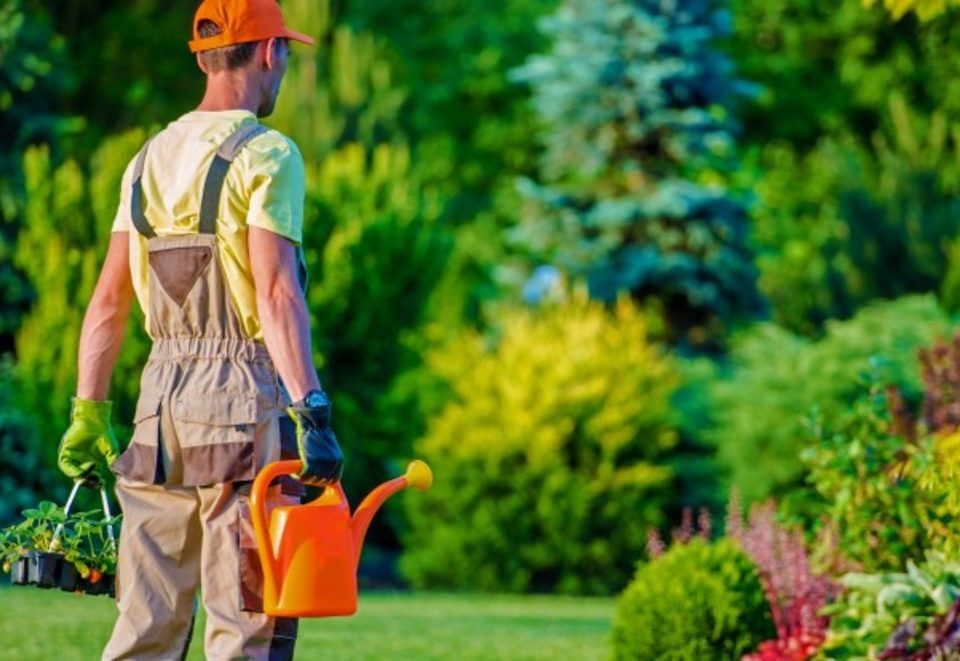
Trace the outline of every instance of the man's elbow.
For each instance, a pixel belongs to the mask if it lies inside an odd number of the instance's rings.
[[[97,310],[102,314],[106,316],[119,316],[126,317],[129,311],[134,295],[133,287],[127,286],[101,286],[96,288],[89,304],[89,308]]]
[[[272,316],[284,314],[302,304],[302,295],[300,291],[281,281],[266,287],[258,287],[256,291],[257,306],[261,313],[266,313]]]

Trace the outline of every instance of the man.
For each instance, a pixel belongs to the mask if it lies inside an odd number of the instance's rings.
[[[196,589],[200,587],[207,618],[204,648],[208,659],[292,658],[297,622],[260,613],[262,577],[246,506],[250,482],[263,465],[284,455],[303,459],[302,483],[322,485],[339,479],[342,455],[329,425],[330,407],[312,364],[301,249],[304,188],[303,161],[293,141],[256,121],[272,112],[287,65],[289,39],[311,44],[313,39],[287,29],[276,0],[204,0],[197,10],[190,47],[208,80],[202,103],[149,140],[127,168],[107,256],[84,320],[79,347],[78,383],[71,424],[60,444],[59,465],[68,476],[96,487],[117,473],[116,493],[124,514],[117,568],[118,619],[103,659],[172,659],[184,656],[192,633]],[[143,308],[153,347],[143,374],[130,445],[120,458],[110,424],[111,403],[105,399],[134,293]],[[288,482],[271,488],[271,504],[297,502]]]

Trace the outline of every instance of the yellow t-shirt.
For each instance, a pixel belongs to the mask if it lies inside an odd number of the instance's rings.
[[[229,167],[221,194],[216,228],[220,260],[244,333],[253,339],[262,340],[247,246],[247,226],[251,225],[277,233],[299,245],[303,237],[304,169],[302,157],[294,142],[277,130],[269,130],[253,138],[239,152]],[[246,110],[190,112],[171,123],[149,143],[141,180],[145,215],[158,237],[198,232],[200,203],[204,179],[218,147],[242,125],[258,121],[254,114]],[[134,289],[144,313],[148,314],[148,263],[146,241],[132,225],[130,201],[134,156],[123,175],[119,207],[111,231],[130,233],[130,265]]]

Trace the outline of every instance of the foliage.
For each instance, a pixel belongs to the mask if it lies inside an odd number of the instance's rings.
[[[733,168],[733,138],[727,105],[738,89],[728,60],[715,50],[714,41],[726,31],[727,16],[713,1],[691,0],[662,4],[623,1],[569,0],[540,26],[554,41],[551,52],[533,57],[512,75],[531,86],[534,105],[543,121],[545,150],[538,182],[520,180],[527,203],[512,239],[536,261],[552,263],[575,274],[588,276],[593,295],[609,301],[625,290],[637,299],[659,301],[676,340],[707,344],[717,323],[760,310],[751,260],[744,246],[746,219],[744,208],[724,187],[718,168]]]
[[[890,410],[898,405],[896,392],[873,384],[865,395],[853,403],[850,413],[833,426],[817,420],[813,423],[817,443],[804,453],[805,462],[809,467],[809,482],[824,502],[823,513],[835,527],[844,556],[869,571],[901,569],[905,558],[918,557],[934,543],[938,530],[948,525],[951,518],[946,515],[937,497],[918,488],[917,479],[908,468],[909,457],[916,452],[915,439],[898,433]]]
[[[957,298],[951,248],[956,232],[953,220],[960,209],[955,152],[960,148],[958,128],[940,111],[925,119],[909,109],[901,96],[893,95],[887,105],[890,128],[875,134],[866,148],[849,136],[825,139],[801,159],[789,145],[775,144],[765,149],[761,165],[765,174],[757,184],[758,199],[755,241],[757,246],[761,290],[771,298],[775,322],[806,335],[815,334],[827,318],[847,318],[865,302],[878,298],[894,298],[909,293],[943,290],[942,295],[952,310]]]
[[[103,140],[128,131],[165,123],[196,105],[203,93],[204,81],[193,54],[187,48],[195,5],[191,3],[166,3],[155,0],[100,0],[96,3],[74,2],[63,3],[39,0],[49,7],[50,21],[64,52],[61,69],[70,79],[56,107],[62,112],[81,119],[82,123],[62,139],[60,146],[73,158],[84,161],[97,150]]]
[[[763,590],[752,562],[731,540],[724,540],[711,544],[698,539],[686,544],[674,546],[661,557],[639,567],[635,577],[618,601],[612,632],[613,655],[614,659],[695,659],[738,658],[774,634],[769,608],[763,597]]]
[[[955,554],[960,545],[954,522],[960,510],[955,492],[957,435],[960,413],[958,408],[960,337],[950,343],[939,341],[931,348],[920,350],[923,388],[922,407],[918,407],[897,388],[872,382],[846,412],[829,425],[815,419],[812,427],[817,442],[802,454],[809,469],[808,483],[820,496],[820,505],[814,507],[811,516],[823,517],[845,559],[868,571],[901,569],[906,558],[920,557],[925,550],[933,549]]]
[[[302,31],[328,41],[324,48],[299,50],[295,47],[275,110],[267,122],[292,137],[303,155],[307,170],[307,190],[324,183],[319,176],[325,160],[339,149],[355,144],[363,146],[371,157],[373,149],[382,143],[404,143],[405,139],[398,126],[400,109],[409,94],[398,83],[394,65],[387,60],[386,47],[375,35],[338,24],[335,3],[295,0],[285,4],[285,16]]]
[[[407,502],[411,528],[405,538],[404,571],[415,586],[571,593],[604,593],[626,585],[634,560],[642,551],[647,530],[663,523],[663,508],[672,498],[673,473],[664,463],[676,441],[669,400],[677,385],[671,361],[647,336],[647,322],[634,305],[624,299],[611,311],[577,293],[572,299],[535,309],[507,311],[495,339],[470,333],[428,356],[428,365],[447,382],[452,399],[430,423],[427,435],[415,445],[416,452],[435,467],[438,479],[430,491]]]
[[[48,148],[29,148],[23,161],[29,202],[23,215],[26,221],[17,245],[16,264],[22,269],[38,296],[16,335],[17,361],[13,375],[18,387],[11,394],[12,404],[32,420],[37,453],[48,467],[55,466],[56,440],[68,426],[69,400],[75,389],[77,348],[84,310],[94,286],[100,264],[107,245],[123,168],[139,147],[144,135],[139,130],[105,141],[87,164],[88,170],[72,159],[57,167],[52,164]],[[118,404],[114,420],[121,423],[131,420],[139,384],[139,369],[145,361],[147,346],[140,316],[133,316],[112,383],[112,397]]]
[[[773,617],[777,638],[760,644],[757,655],[748,657],[757,661],[774,661],[782,659],[806,659],[816,651],[825,638],[828,621],[820,612],[838,590],[831,578],[814,573],[802,532],[785,527],[777,521],[775,507],[772,501],[752,507],[748,519],[744,521],[738,498],[734,496],[731,500],[727,524],[727,534],[738,543],[756,565]]]
[[[686,506],[682,511],[681,525],[671,531],[671,541],[673,545],[686,544],[695,539],[700,539],[706,542],[710,542],[712,530],[712,520],[708,509],[702,507],[698,513],[696,521],[694,521],[693,510]],[[654,528],[648,531],[646,546],[647,554],[650,559],[657,559],[665,553],[666,546],[658,530]]]
[[[314,323],[315,361],[333,398],[336,415],[334,424],[348,457],[345,482],[354,496],[363,494],[392,475],[388,461],[409,451],[418,422],[386,396],[395,378],[416,359],[403,347],[403,338],[421,324],[430,292],[444,265],[448,245],[438,221],[439,209],[435,195],[420,184],[411,164],[409,151],[402,145],[380,144],[369,153],[360,145],[352,142],[329,155],[318,168],[315,186],[311,192],[305,239],[306,259],[312,276],[307,296]]]
[[[320,182],[309,165],[322,162],[332,151],[354,142],[365,146],[368,160],[373,149],[383,142],[409,150],[417,181],[430,191],[451,245],[449,257],[433,265],[443,273],[430,284],[432,302],[425,313],[434,323],[456,326],[479,319],[485,302],[501,294],[502,229],[516,214],[512,182],[515,171],[530,171],[535,150],[532,113],[523,102],[527,92],[508,82],[504,73],[543,41],[543,37],[528,27],[535,17],[554,6],[557,0],[525,0],[512,3],[509,10],[468,0],[438,6],[418,4],[414,11],[404,3],[340,3],[293,0],[283,5],[289,20],[311,34],[321,35],[327,45],[311,57],[295,57],[272,122],[297,139],[308,165],[308,186]]]
[[[12,365],[7,361],[0,358],[0,525],[12,521],[21,510],[36,502],[41,492],[51,496],[54,488],[54,477],[48,466],[43,464],[37,451],[40,446],[32,418],[13,405],[14,396],[12,378]]]
[[[53,552],[59,554],[76,567],[81,576],[87,578],[93,569],[105,574],[116,574],[116,544],[109,539],[108,529],[116,528],[121,516],[104,519],[101,512],[87,512],[66,514],[63,508],[49,501],[43,501],[36,507],[22,511],[23,521],[0,531],[0,556],[5,572],[9,570],[9,565],[29,551]]]
[[[487,208],[500,180],[509,179],[514,172],[531,170],[535,146],[532,114],[526,105],[527,91],[511,84],[506,73],[544,45],[545,36],[529,28],[538,18],[554,10],[559,0],[515,0],[508,8],[474,0],[458,0],[437,4],[400,0],[392,3],[370,2],[348,3],[343,9],[343,23],[379,36],[388,46],[386,54],[396,72],[396,83],[408,91],[400,115],[401,128],[414,144],[427,181],[443,187],[445,197],[451,197],[451,216],[460,222]]]
[[[702,431],[704,439],[717,449],[718,462],[726,470],[731,486],[736,487],[748,504],[772,496],[781,499],[803,481],[806,470],[797,458],[810,441],[810,432],[802,423],[816,406],[825,425],[831,425],[861,393],[860,375],[872,370],[881,381],[905,385],[908,391],[920,390],[913,357],[916,348],[947,332],[948,321],[931,296],[914,297],[868,305],[851,320],[828,322],[823,339],[813,342],[770,324],[760,324],[735,339],[725,371],[718,379],[704,384],[713,421]]]
[[[901,410],[896,417],[896,424],[900,431],[915,440],[916,448],[907,467],[911,475],[915,477],[918,488],[933,502],[937,503],[944,520],[941,524],[932,526],[930,532],[935,547],[953,557],[960,551],[960,534],[952,524],[960,515],[960,494],[956,487],[960,474],[960,380],[960,335],[955,335],[952,341],[938,340],[933,346],[920,350],[921,376],[924,386],[923,402],[920,411]]]
[[[112,575],[116,575],[117,552],[116,541],[109,536],[115,533],[121,518],[120,514],[108,519],[101,518],[103,513],[96,511],[71,514],[66,518],[64,527],[52,549],[63,554],[66,560],[74,565],[83,578],[87,578],[93,570]]]
[[[63,134],[77,123],[54,113],[55,103],[67,83],[63,67],[64,41],[50,29],[48,13],[36,2],[28,0],[0,0],[0,301],[0,354],[11,351],[13,335],[32,294],[21,272],[14,266],[12,256],[21,219],[20,215],[24,201],[23,179],[20,162],[24,148],[33,141],[50,140]]]
[[[960,563],[941,554],[927,553],[925,561],[917,563],[908,559],[905,573],[887,573],[875,574],[849,573],[840,578],[845,590],[841,598],[824,611],[831,617],[831,628],[822,652],[828,658],[905,658],[905,654],[893,654],[889,657],[881,656],[884,649],[899,648],[915,653],[924,643],[924,635],[929,626],[933,631],[943,621],[936,619],[947,614],[960,597]]]
[[[815,0],[730,0],[735,29],[728,46],[744,77],[757,83],[762,92],[736,109],[743,119],[746,166],[738,174],[739,185],[755,190],[753,247],[758,256],[761,292],[770,298],[774,321],[804,335],[817,336],[825,319],[848,318],[869,299],[940,289],[947,309],[954,311],[958,298],[953,224],[958,186],[954,117],[960,107],[960,83],[948,54],[957,48],[960,35],[948,21],[934,21],[919,28],[913,16],[895,23],[883,12],[866,11],[854,1],[829,6]]]
[[[881,116],[892,91],[910,98],[924,114],[940,108],[950,114],[960,89],[950,66],[939,54],[950,51],[957,37],[946,22],[936,22],[919,31],[913,19],[894,23],[881,12],[864,11],[857,1],[827,4],[815,0],[729,0],[734,31],[725,46],[744,78],[756,84],[759,91],[736,108],[742,119],[744,142],[760,147],[776,140],[795,149],[801,157],[825,137],[849,135],[865,143],[882,124]]]
[[[921,20],[929,20],[942,14],[950,8],[960,5],[956,0],[883,0],[883,6],[892,16],[895,20],[899,20],[909,12],[915,12]],[[877,4],[877,0],[861,0],[865,6],[871,7]]]
[[[7,571],[7,565],[28,551],[50,551],[57,527],[63,524],[66,519],[63,509],[50,501],[43,501],[35,508],[27,509],[22,512],[23,520],[19,523],[8,527],[0,531],[0,558],[3,562],[5,571]]]

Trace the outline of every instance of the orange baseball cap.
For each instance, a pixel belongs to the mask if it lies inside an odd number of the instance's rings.
[[[276,37],[283,37],[312,45],[315,41],[307,35],[287,29],[280,8],[276,0],[203,0],[196,12],[193,25],[193,39],[189,43],[190,51],[197,52],[247,42],[258,41]],[[198,31],[198,25],[205,19],[213,22],[221,28],[222,33],[209,37],[201,37]]]

